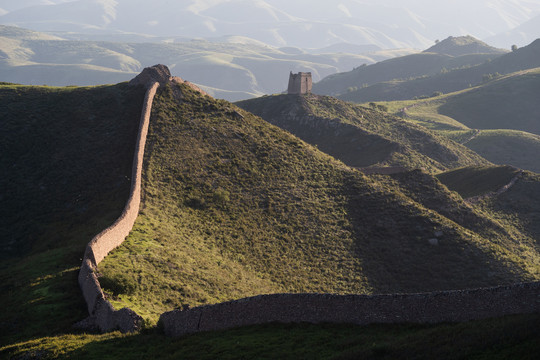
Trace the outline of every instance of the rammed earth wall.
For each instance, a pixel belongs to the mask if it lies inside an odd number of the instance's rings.
[[[177,337],[194,332],[221,330],[235,327],[273,322],[290,323],[347,323],[356,324],[385,323],[399,323],[403,322],[418,323],[459,322],[515,314],[526,314],[540,311],[540,282],[535,282],[506,286],[469,290],[436,292],[415,294],[371,295],[290,294],[278,294],[257,296],[218,304],[199,307],[183,311],[177,310],[161,314],[160,323],[166,335]]]
[[[142,318],[130,309],[126,308],[116,311],[105,298],[96,275],[97,266],[109,252],[121,244],[128,235],[132,228],[138,215],[141,195],[141,181],[144,152],[153,100],[159,85],[158,81],[151,81],[146,84],[147,88],[142,111],[133,164],[130,196],[122,213],[115,223],[100,233],[91,240],[86,248],[78,280],[89,311],[90,317],[79,324],[79,326],[97,328],[103,332],[118,329],[124,332],[137,330],[141,323]]]

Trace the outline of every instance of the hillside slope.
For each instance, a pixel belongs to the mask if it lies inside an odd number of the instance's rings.
[[[285,132],[229,104],[200,96],[185,86],[164,89],[156,101],[145,165],[145,200],[136,228],[124,246],[102,263],[100,280],[116,303],[134,303],[151,325],[157,312],[179,306],[217,301],[253,293],[279,291],[345,291],[385,292],[482,286],[539,278],[533,266],[539,254],[526,243],[521,244],[517,234],[508,235],[488,219],[465,206],[457,194],[450,193],[430,176],[417,171],[398,175],[399,187],[389,177],[365,177]],[[184,355],[195,358],[238,357],[253,353],[253,357],[303,354],[375,357],[383,350],[392,354],[431,354],[434,342],[440,354],[462,343],[460,354],[532,354],[537,347],[535,317],[513,317],[462,324],[429,326],[392,325],[360,327],[345,325],[266,325],[173,340],[150,328],[133,335],[78,333],[71,325],[86,316],[86,308],[77,283],[77,274],[86,243],[97,233],[112,223],[122,210],[129,188],[134,143],[144,90],[120,85],[91,88],[63,88],[0,86],[0,106],[5,119],[0,132],[3,155],[0,162],[4,190],[0,204],[4,233],[19,234],[19,242],[2,244],[4,257],[0,265],[0,351],[0,358],[173,358]],[[32,244],[7,253],[12,245]],[[438,235],[438,246],[428,242]],[[474,222],[461,221],[471,215]]]
[[[239,102],[239,106],[288,131],[353,167],[384,166],[402,166],[410,169],[423,167],[426,171],[433,172],[468,165],[489,164],[486,160],[462,146],[421,127],[386,113],[351,104],[333,98],[313,95],[301,96],[279,95],[248,100]]]
[[[536,96],[540,90],[540,69],[532,69],[503,76],[479,86],[427,100],[385,103],[389,108],[410,120],[436,131],[460,143],[496,164],[507,164],[531,171],[540,172],[540,162],[537,155],[540,145],[540,126],[537,120],[540,109]]]
[[[540,67],[540,38],[527,46],[512,52],[475,66],[443,72],[426,77],[409,80],[397,80],[382,82],[340,95],[340,98],[347,101],[359,102],[403,100],[412,99],[416,97],[430,96],[436,92],[448,93],[466,89],[502,75]]]
[[[539,207],[540,201],[540,175],[506,166],[497,167],[470,167],[444,173],[437,176],[446,186],[458,192],[464,197],[471,197],[475,205],[480,208],[493,219],[513,233],[520,233],[523,241],[528,243],[532,246],[538,247],[540,236],[540,211]],[[512,184],[503,191],[499,189],[508,184]]]
[[[504,54],[506,51],[494,48],[472,37],[451,37],[442,41],[421,53],[403,56],[383,61],[370,65],[357,67],[351,71],[329,75],[313,85],[313,93],[324,95],[344,95],[348,92],[354,92],[358,90],[375,84],[392,80],[406,80],[421,77],[432,76],[455,69],[474,66],[490,61]]]
[[[0,189],[0,230],[3,234],[0,240],[0,293],[0,332],[3,342],[12,337],[23,339],[63,331],[85,316],[85,305],[76,281],[85,244],[96,234],[111,224],[121,212],[129,193],[132,161],[144,93],[144,89],[120,84],[112,86],[81,88],[58,88],[0,85],[0,111],[2,115],[0,126]]]
[[[480,286],[536,278],[535,251],[526,246],[521,251],[515,239],[485,218],[473,229],[428,207],[386,182],[364,176],[284,131],[226,102],[209,99],[181,85],[163,88],[155,99],[145,159],[144,205],[132,233],[126,241],[100,264],[102,283],[117,306],[127,305],[153,322],[160,312],[177,307],[212,303],[260,293],[295,292],[368,293],[375,292],[405,292]],[[466,217],[461,200],[440,187],[447,206]],[[444,237],[439,246],[429,245],[435,231],[443,231]]]

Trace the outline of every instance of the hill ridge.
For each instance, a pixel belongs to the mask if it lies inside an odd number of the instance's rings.
[[[91,316],[84,324],[92,323],[103,332],[109,331],[117,328],[124,332],[137,330],[142,319],[135,312],[126,308],[115,311],[109,301],[105,299],[95,272],[96,266],[107,254],[111,250],[122,242],[130,231],[138,214],[141,190],[142,161],[144,154],[144,148],[152,107],[152,102],[157,90],[160,85],[160,81],[147,74],[151,71],[156,72],[156,68],[152,68],[139,79],[149,76],[151,86],[147,86],[147,91],[141,117],[141,125],[134,160],[132,186],[128,203],[123,213],[116,222],[93,239],[88,246],[80,272],[79,279]],[[167,76],[165,68],[157,68],[157,72],[165,75],[160,77],[165,85],[172,80]],[[297,306],[302,306],[306,303],[302,298],[303,294],[293,295],[293,297],[303,300]],[[287,298],[288,294],[280,293],[272,296],[279,298]],[[133,84],[144,84],[140,81],[134,81]],[[223,306],[228,303],[222,303],[214,306]],[[335,298],[342,300],[348,296]],[[343,316],[343,312],[338,312],[338,316]],[[115,239],[106,239],[107,235]],[[429,292],[433,295],[441,292]],[[237,301],[245,303],[246,299]],[[524,287],[517,284],[518,289]],[[326,297],[331,294],[321,294]],[[350,311],[347,306],[344,311]],[[191,314],[193,311],[181,315]],[[116,228],[120,229],[116,233]],[[277,303],[273,303],[274,308]],[[507,314],[503,310],[502,314]]]

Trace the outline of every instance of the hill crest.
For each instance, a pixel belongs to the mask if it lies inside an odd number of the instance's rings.
[[[508,52],[507,50],[499,49],[489,45],[488,44],[469,35],[465,36],[461,36],[457,37],[451,36],[437,43],[433,46],[425,50],[424,53],[436,53],[445,55],[456,56],[471,54],[503,54]]]

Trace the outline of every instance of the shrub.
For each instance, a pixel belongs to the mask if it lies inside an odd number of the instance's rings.
[[[135,281],[124,274],[112,274],[114,275],[104,276],[99,278],[100,285],[114,295],[124,294],[129,295],[133,293],[137,287],[137,285]]]

